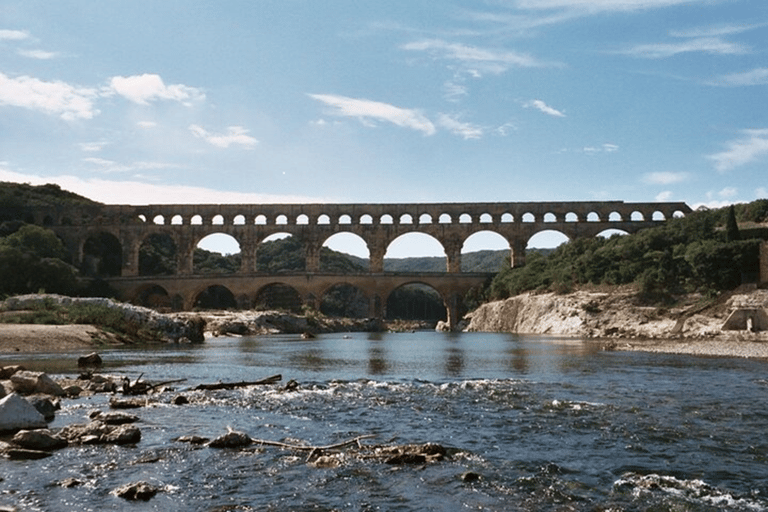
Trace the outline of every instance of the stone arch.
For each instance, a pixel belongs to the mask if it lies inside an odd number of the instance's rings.
[[[335,317],[358,318],[365,318],[369,316],[369,309],[368,298],[364,292],[359,288],[347,283],[338,283],[324,290],[320,302],[320,312],[327,316]]]
[[[507,212],[506,212],[502,214],[501,218],[501,222],[504,223],[513,223],[514,221],[514,217],[511,213]]]
[[[262,214],[259,214],[255,216],[254,220],[254,224],[257,225],[267,225],[267,219],[266,215]]]
[[[144,238],[139,249],[139,266],[138,271],[140,276],[173,275],[177,273],[178,249],[176,242],[171,235],[164,233],[152,233]]]
[[[424,213],[419,216],[418,223],[421,224],[432,224],[433,220],[431,215],[427,213]]]
[[[402,320],[411,321],[416,320],[425,321],[435,324],[439,321],[447,321],[447,310],[444,297],[434,288],[417,280],[400,286],[391,291],[387,297],[385,319],[390,320]]]
[[[380,217],[379,221],[379,224],[393,224],[393,216],[389,214],[384,214]]]
[[[329,225],[331,224],[331,220],[329,215],[327,214],[320,214],[317,219],[317,224],[320,225]]]
[[[405,213],[400,216],[399,220],[399,224],[413,224],[413,217],[411,214]]]
[[[155,216],[152,221],[154,225],[164,225],[165,223],[165,218],[163,215],[159,214]]]
[[[280,214],[275,217],[275,225],[287,225],[289,224],[288,220],[288,216],[285,214]]]
[[[280,282],[276,282],[264,286],[257,291],[254,303],[257,310],[275,310],[288,311],[296,313],[301,312],[303,304],[300,294],[296,289],[286,284]]]
[[[163,309],[178,309],[174,307],[173,301],[166,289],[159,285],[153,283],[142,286],[137,290],[133,302],[134,304],[158,310]]]
[[[480,215],[479,219],[479,223],[484,224],[488,224],[493,223],[493,218],[491,214],[487,213],[484,213]]]
[[[238,239],[234,236],[226,233],[218,232],[214,232],[208,234],[199,240],[193,254],[193,272],[196,274],[214,274],[219,273],[230,274],[239,271],[241,264],[241,249],[242,245]]]
[[[464,213],[459,216],[459,223],[462,224],[472,224],[473,220],[471,215],[467,213]]]
[[[622,215],[618,212],[617,211],[613,211],[609,213],[608,217],[608,221],[611,222],[619,222],[623,221]]]
[[[452,224],[453,221],[451,215],[447,214],[448,213],[444,213],[440,215],[438,219],[438,223],[443,224]]]
[[[233,225],[245,225],[246,223],[246,219],[245,215],[241,214],[237,214],[233,219]]]
[[[510,251],[511,247],[509,242],[503,235],[491,230],[482,230],[474,233],[466,238],[463,243],[461,251],[461,272],[497,272],[501,269],[503,265],[509,266],[511,264],[510,255]]]
[[[630,216],[630,220],[633,221],[644,221],[645,219],[643,213],[639,211],[633,211]]]
[[[193,307],[201,309],[232,309],[237,308],[237,302],[234,295],[229,289],[222,285],[212,285],[205,288],[200,292],[195,295]]]
[[[652,220],[657,221],[665,221],[666,217],[663,212],[657,210],[653,212],[652,216]]]
[[[171,221],[171,225],[183,225],[183,217],[179,214],[177,214],[172,217]]]
[[[116,277],[121,275],[123,263],[123,248],[118,238],[110,232],[102,231],[97,231],[92,233],[84,240],[81,251],[82,256],[81,265],[81,270],[85,276],[92,277]]]
[[[567,212],[565,216],[565,222],[577,222],[580,220],[579,219],[578,215],[574,212]]]
[[[296,221],[296,225],[308,225],[310,224],[310,220],[308,215],[304,214],[301,214],[297,216]]]
[[[553,223],[557,222],[557,218],[555,214],[551,212],[548,212],[544,214],[543,218],[543,222],[546,223]]]
[[[626,231],[621,229],[611,228],[600,232],[595,236],[603,238],[610,238],[614,236],[624,236],[630,233]]]
[[[558,230],[547,229],[545,230],[541,230],[532,235],[526,242],[526,249],[543,249],[547,250],[556,248],[563,243],[567,243],[570,239],[566,234]]]
[[[599,222],[602,220],[601,219],[597,212],[592,211],[587,214],[586,221],[589,222]]]
[[[201,215],[197,214],[191,217],[190,224],[193,225],[202,225],[203,223],[203,218]]]
[[[675,210],[672,214],[671,218],[683,218],[686,216],[685,212],[684,212],[680,210]]]
[[[361,236],[351,232],[344,231],[332,235],[325,240],[322,246],[325,250],[321,250],[320,257],[320,270],[326,272],[358,272],[367,270],[370,256],[370,251],[366,242]],[[331,251],[342,254],[332,255]]]
[[[369,225],[373,224],[373,217],[369,214],[364,214],[360,216],[359,220],[359,224],[362,224]]]
[[[255,249],[256,259],[256,271],[261,272],[274,273],[284,271],[304,271],[307,266],[306,249],[302,240],[298,237],[286,232],[276,232],[263,239]]]
[[[220,214],[215,214],[217,215],[214,215],[211,221],[211,225],[216,225],[220,226],[225,224],[225,220],[224,216]]]
[[[343,214],[339,216],[338,223],[340,225],[348,225],[352,224],[352,219],[350,215],[348,214]]]
[[[397,259],[418,257],[425,258],[435,257],[435,268],[429,270],[441,272],[446,270],[445,257],[445,249],[442,243],[435,237],[419,231],[410,231],[401,235],[390,241],[386,248],[384,266],[384,271],[394,271],[398,270],[392,266],[396,264]]]
[[[536,218],[534,214],[530,212],[525,212],[522,216],[521,218],[523,223],[534,223],[536,222]]]

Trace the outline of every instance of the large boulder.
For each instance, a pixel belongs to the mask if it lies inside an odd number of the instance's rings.
[[[68,444],[67,440],[59,437],[47,429],[40,429],[38,430],[22,430],[16,433],[12,439],[13,443],[25,449],[44,451],[50,451],[66,447]]]
[[[47,425],[45,418],[35,407],[17,393],[13,393],[0,400],[0,432],[13,432],[24,429],[32,429],[45,428]]]
[[[56,396],[65,396],[64,389],[46,374],[42,372],[25,371],[21,371],[12,375],[10,378],[16,392],[24,395],[33,394],[44,394]]]

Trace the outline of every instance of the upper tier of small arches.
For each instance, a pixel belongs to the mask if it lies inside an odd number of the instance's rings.
[[[375,216],[370,214],[355,216],[348,214],[323,214],[312,216],[303,213],[293,216],[286,214],[260,214],[250,215],[242,214],[226,215],[219,213],[205,215],[197,213],[192,215],[172,214],[153,214],[140,213],[136,219],[141,223],[150,223],[158,225],[277,225],[377,225],[482,224],[533,223],[584,222],[627,222],[652,220],[663,221],[673,217],[683,217],[686,212],[679,209],[674,211],[654,210],[623,212],[614,210],[603,214],[596,211],[581,214],[571,211],[559,214],[551,212],[540,214],[529,212],[516,216],[508,212],[497,215],[488,213],[474,214],[465,213],[454,215],[443,213],[436,216],[426,213],[417,216],[407,213],[396,215],[387,213]]]

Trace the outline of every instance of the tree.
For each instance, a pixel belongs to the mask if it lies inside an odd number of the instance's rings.
[[[726,241],[729,242],[737,241],[741,239],[738,226],[736,219],[735,210],[733,205],[731,205],[728,210],[726,225]]]

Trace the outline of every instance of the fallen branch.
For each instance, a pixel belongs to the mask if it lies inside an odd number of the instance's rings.
[[[230,383],[224,383],[220,382],[215,384],[201,384],[192,389],[194,390],[229,390],[237,388],[258,385],[265,385],[274,384],[282,380],[282,375],[278,374],[256,381],[245,381]]]
[[[289,444],[275,441],[252,439],[253,443],[262,445],[278,447],[298,451],[309,451],[311,452],[332,450],[341,448],[352,444],[356,444],[360,447],[360,440],[376,437],[375,433],[356,437],[352,439],[338,443],[322,446],[300,445]]]

